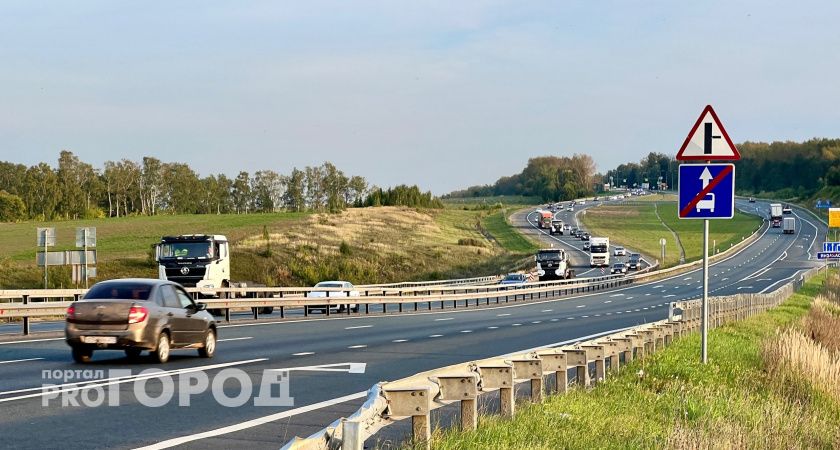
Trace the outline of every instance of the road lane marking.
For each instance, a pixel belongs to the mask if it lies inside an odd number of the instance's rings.
[[[349,349],[356,349],[365,348],[368,346],[366,345],[361,344],[359,345],[354,345],[346,347]]]
[[[540,311],[544,313],[547,312],[551,312],[554,310],[550,309],[547,309]]]
[[[578,305],[577,308],[582,308],[586,306],[587,305]]]
[[[298,352],[300,353],[295,353],[291,355],[293,356],[304,356],[316,354],[313,352]]]
[[[262,425],[305,413],[346,402],[363,398],[367,396],[367,391],[363,391],[352,394],[324,401],[266,416],[240,423],[203,432],[171,439],[137,449],[138,450],[162,450],[198,440],[236,432]]]
[[[533,321],[530,323],[535,324],[539,324],[543,322],[541,321]]]
[[[442,318],[434,319],[434,321],[445,321],[454,320],[454,318],[450,317],[446,317],[448,318]]]
[[[12,360],[4,361],[0,361],[0,364],[8,364],[22,362],[33,361],[42,360],[45,358],[29,358],[25,359]]]
[[[490,326],[488,327],[487,328],[487,329],[491,329],[492,330],[500,328],[496,326]]]
[[[393,343],[403,343],[409,341],[406,339],[395,339],[397,340],[392,340]]]
[[[239,338],[234,338],[218,339],[217,342],[227,342],[231,341],[248,340],[253,339],[253,337],[237,337]]]
[[[345,327],[345,330],[361,329],[374,327],[372,326],[374,325],[363,325],[359,326],[355,326]]]
[[[675,295],[671,294],[669,295],[667,295],[662,298],[665,298],[675,297]]]
[[[503,313],[501,314],[497,314],[497,317],[502,317],[508,316],[512,315],[509,313]]]
[[[462,333],[472,333],[472,330],[461,330],[463,331],[459,331]]]
[[[603,304],[607,304],[613,302],[610,300],[608,300],[603,302],[605,303]]]
[[[436,338],[443,337],[443,335],[439,334],[433,334],[435,335],[430,335],[429,338]]]
[[[24,340],[14,341],[0,342],[0,345],[19,344],[24,343],[41,342],[54,341],[65,340],[65,338],[61,337],[63,338],[52,338],[38,339]]]

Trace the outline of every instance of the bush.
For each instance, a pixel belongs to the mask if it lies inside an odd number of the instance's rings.
[[[340,254],[347,256],[349,256],[352,254],[352,250],[350,246],[346,241],[342,241],[340,244],[339,249]]]
[[[26,215],[26,208],[22,199],[18,196],[4,191],[0,191],[0,222],[14,222],[25,219]]]
[[[462,238],[458,240],[458,245],[463,246],[484,247],[484,243],[479,240],[474,238]]]

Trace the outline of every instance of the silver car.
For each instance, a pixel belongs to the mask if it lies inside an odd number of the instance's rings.
[[[334,298],[359,297],[359,292],[352,283],[345,281],[323,281],[316,284],[314,288],[320,288],[343,289],[340,291],[312,291],[308,293],[307,298]],[[347,304],[317,305],[307,306],[308,311],[319,310],[326,313],[328,309],[337,308],[340,312],[350,308],[354,312],[359,312],[359,305],[356,303],[349,303]]]
[[[96,283],[81,300],[72,303],[67,309],[65,333],[67,344],[72,348],[72,357],[76,362],[85,363],[90,361],[95,350],[123,350],[129,358],[138,358],[143,351],[150,351],[153,358],[160,363],[168,362],[172,349],[186,348],[197,349],[199,356],[210,358],[215,354],[217,335],[216,322],[207,311],[205,303],[195,303],[188,293],[178,284],[164,280],[148,279],[120,279]]]

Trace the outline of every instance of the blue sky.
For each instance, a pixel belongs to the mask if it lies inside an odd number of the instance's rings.
[[[590,153],[602,171],[621,163],[637,160],[652,150],[674,154],[706,103],[712,103],[734,141],[802,140],[814,137],[840,137],[840,3],[805,1],[684,2],[664,1],[587,1],[540,2],[397,1],[216,2],[210,1],[3,2],[0,6],[0,159],[23,163],[56,162],[59,150],[68,149],[97,166],[110,159],[139,159],[145,155],[190,163],[201,175],[272,169],[282,172],[327,160],[380,186],[408,183],[442,193],[519,172],[530,156]]]

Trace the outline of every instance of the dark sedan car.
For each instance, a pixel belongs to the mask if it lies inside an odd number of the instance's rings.
[[[146,349],[160,363],[168,362],[171,349],[186,348],[197,349],[200,356],[209,358],[214,356],[217,337],[216,324],[212,316],[207,312],[205,303],[195,303],[190,296],[180,285],[168,281],[152,279],[122,279],[101,282],[94,285],[81,300],[74,302],[68,307],[65,331],[67,344],[72,348],[73,359],[79,363],[89,362],[94,350],[124,350],[128,358],[136,358]]]

